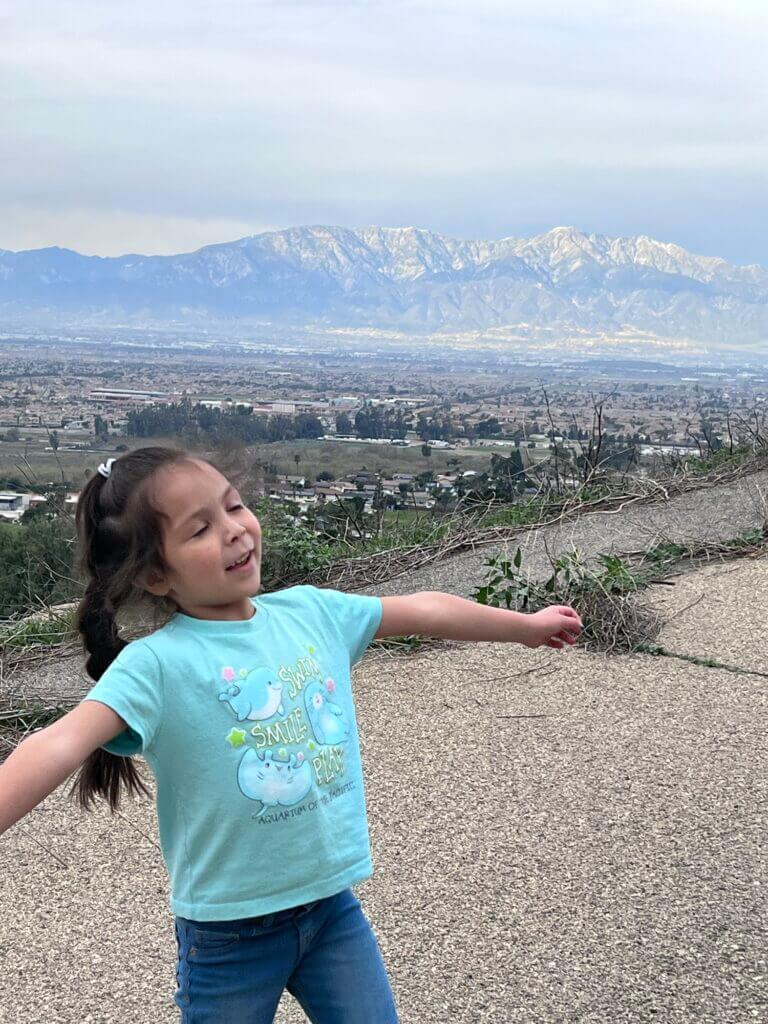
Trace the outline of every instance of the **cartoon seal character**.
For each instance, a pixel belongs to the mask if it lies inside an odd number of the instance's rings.
[[[316,740],[319,744],[327,745],[343,743],[349,736],[349,725],[341,708],[330,699],[329,692],[333,687],[329,687],[330,680],[325,683],[317,681],[310,684],[305,690],[305,702],[307,714]]]
[[[242,681],[232,684],[218,696],[219,701],[227,702],[239,721],[248,720],[264,721],[277,713],[284,714],[282,699],[283,682],[272,680],[272,673],[266,668],[253,669]]]
[[[263,807],[255,817],[259,817],[269,808],[277,805],[290,806],[302,800],[310,790],[312,783],[310,764],[304,757],[303,753],[293,753],[289,761],[279,761],[274,759],[271,750],[259,751],[249,748],[244,754],[239,764],[237,779],[240,790],[249,799],[262,801]]]

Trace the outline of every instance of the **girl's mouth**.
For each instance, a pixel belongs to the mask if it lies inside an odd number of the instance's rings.
[[[250,569],[253,559],[253,552],[249,551],[242,559],[226,569],[225,571],[231,572],[244,571]]]

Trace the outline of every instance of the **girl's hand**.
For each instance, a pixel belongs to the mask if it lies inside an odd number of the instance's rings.
[[[534,648],[544,644],[554,648],[563,648],[565,644],[572,645],[583,628],[581,620],[577,612],[569,606],[551,606],[529,615],[529,624],[528,636],[521,642],[526,646]]]

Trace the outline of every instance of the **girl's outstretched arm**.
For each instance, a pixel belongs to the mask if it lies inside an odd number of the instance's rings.
[[[517,642],[529,647],[537,647],[543,644],[557,648],[573,643],[582,629],[581,619],[576,611],[568,606],[554,605],[537,612],[528,614],[483,605],[471,600],[440,592],[421,592],[410,595],[382,598],[382,620],[374,638],[419,634],[456,640],[508,642]]]
[[[30,811],[73,773],[95,749],[116,736],[126,728],[124,720],[106,705],[94,700],[86,700],[51,725],[32,734],[23,740],[0,767],[0,835]]]

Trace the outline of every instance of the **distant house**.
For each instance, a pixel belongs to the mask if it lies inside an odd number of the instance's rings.
[[[354,490],[354,485],[346,483],[326,483],[322,484],[315,484],[314,491],[318,498],[322,500],[334,498],[345,495]]]
[[[379,477],[376,473],[368,471],[360,471],[354,475],[354,482],[357,487],[368,485],[375,486]]]
[[[24,495],[20,493],[10,492],[0,492],[0,510],[5,511],[15,510],[24,508]]]
[[[0,495],[0,520],[10,522],[17,522],[21,517],[25,511],[24,498],[23,494],[11,492],[2,492]]]
[[[415,491],[410,491],[406,494],[400,495],[402,505],[406,508],[426,510],[435,506],[435,500],[432,494],[426,491],[420,490]]]
[[[29,492],[17,492],[5,491],[0,493],[0,520],[8,522],[18,522],[27,509],[43,505],[48,501],[45,495]]]

